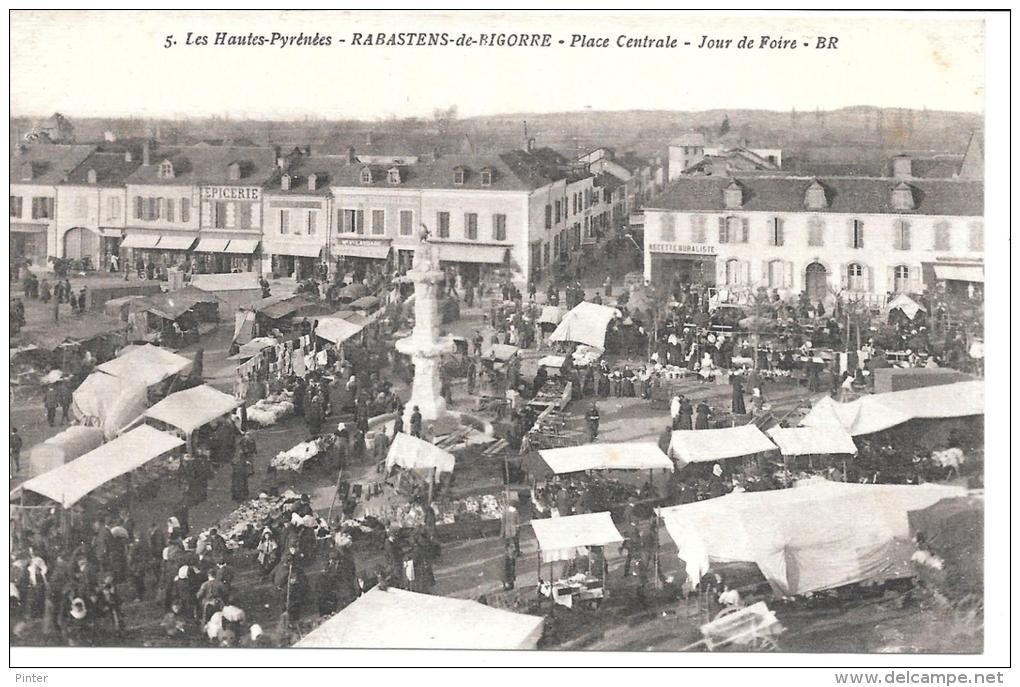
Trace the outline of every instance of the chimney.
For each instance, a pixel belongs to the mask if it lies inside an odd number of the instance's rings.
[[[282,156],[278,154],[276,162],[277,166],[280,170],[286,170],[288,166],[288,162],[287,158]]]
[[[308,191],[315,191],[317,187],[317,176],[314,172],[308,175]]]
[[[366,145],[371,146],[373,142],[373,132],[369,130],[366,134]]]
[[[527,139],[527,151],[532,153],[535,147],[535,139],[536,138],[532,137]]]
[[[97,184],[97,173],[95,169],[89,169],[87,172],[87,184]]]
[[[353,146],[349,146],[347,150],[347,163],[352,165],[357,162],[357,158],[355,153],[355,149]]]
[[[897,179],[908,179],[912,177],[912,162],[911,158],[905,155],[898,155],[892,159],[892,165],[893,177]]]
[[[149,166],[151,162],[150,159],[151,152],[150,151],[150,144],[148,140],[143,142],[142,157],[142,162],[143,166]]]
[[[283,174],[281,177],[280,184],[281,190],[285,191],[290,190],[291,181],[291,177],[287,174]]]
[[[133,155],[130,149],[126,150],[125,149],[124,157],[124,161],[127,162],[132,162],[133,160]]]
[[[281,146],[275,144],[274,149],[274,156],[278,161],[281,157],[282,153]]]

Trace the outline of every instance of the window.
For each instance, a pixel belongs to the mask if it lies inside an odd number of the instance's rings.
[[[88,200],[83,196],[79,196],[75,198],[75,217],[81,220],[87,218],[88,212]]]
[[[289,211],[284,209],[279,211],[279,226],[281,234],[289,234]]]
[[[805,205],[809,210],[819,210],[828,206],[825,188],[816,181],[809,186],[805,193]]]
[[[861,264],[856,263],[852,263],[847,266],[847,286],[850,291],[859,292],[866,291],[865,276],[865,271]]]
[[[477,213],[465,213],[464,218],[464,228],[465,238],[471,240],[477,240],[478,236],[478,217]]]
[[[725,264],[725,283],[728,285],[737,285],[741,283],[741,265],[739,260],[735,259],[728,259]]]
[[[175,204],[173,199],[166,199],[164,205],[164,209],[163,216],[167,222],[175,222],[174,214],[175,216]]]
[[[364,234],[364,211],[355,209],[341,209],[341,232],[346,233],[353,233]]]
[[[561,220],[561,211],[562,209],[560,200],[556,200],[554,204],[554,222],[558,224]]]
[[[975,222],[969,225],[969,234],[968,247],[970,251],[983,251],[983,224]]]
[[[895,187],[892,192],[891,203],[894,209],[899,210],[910,210],[914,209],[914,200],[912,188],[907,183],[902,183]]]
[[[32,219],[49,219],[53,218],[54,202],[54,198],[48,197],[34,197],[32,201]]]
[[[863,222],[857,218],[850,221],[848,246],[855,249],[863,249],[864,245]]]
[[[673,242],[677,241],[675,223],[675,216],[671,213],[662,213],[660,223],[660,240],[664,242]]]
[[[174,168],[172,163],[168,160],[164,160],[160,165],[158,175],[160,178],[167,179],[172,179],[174,176]]]
[[[166,213],[165,211],[166,199],[161,198],[154,199],[155,206],[155,210],[154,214],[153,219],[160,219],[165,217]]]
[[[236,203],[231,202],[225,204],[225,212],[224,210],[225,224],[225,228],[235,228],[238,224],[238,209]]]
[[[552,228],[552,206],[549,204],[545,204],[545,227],[547,230]]]
[[[360,176],[361,183],[366,184],[371,184],[373,181],[373,177],[371,169],[366,167],[362,169]]]
[[[401,174],[399,168],[392,168],[388,170],[388,182],[392,185],[397,185],[401,183]]]
[[[793,264],[778,260],[770,260],[766,265],[766,274],[769,288],[784,288],[790,286],[787,276],[789,267]]]
[[[894,225],[894,249],[899,250],[909,250],[911,245],[910,238],[910,225],[908,221],[904,220],[897,220]]]
[[[371,233],[374,235],[381,235],[385,233],[385,210],[372,210],[371,215],[372,220],[371,229]]]
[[[21,217],[23,204],[23,197],[11,195],[10,198],[10,217]]]
[[[893,290],[897,293],[906,293],[910,291],[910,269],[905,265],[899,265],[893,268]]]
[[[458,167],[454,169],[454,185],[463,185],[465,182],[465,169],[462,167]]]
[[[121,198],[117,196],[112,196],[108,198],[107,207],[107,215],[108,219],[115,220],[120,218],[121,212]]]
[[[550,244],[546,242],[543,246],[543,261],[544,265],[548,266],[550,261]]]
[[[821,247],[825,245],[824,237],[825,229],[824,221],[820,218],[816,217],[809,220],[808,225],[808,245],[812,247]]]
[[[724,203],[726,208],[738,208],[742,207],[743,194],[741,188],[738,184],[734,183],[724,190]]]
[[[411,236],[413,229],[413,211],[409,210],[401,210],[399,216],[400,228],[399,226],[400,235],[405,236]]]
[[[749,219],[733,216],[719,218],[719,243],[747,243],[749,240]]]
[[[690,217],[691,227],[691,240],[695,243],[707,243],[706,232],[706,218],[702,215],[694,215]]]
[[[774,217],[769,220],[769,245],[779,247],[784,245],[784,226],[783,219],[779,217]]]
[[[186,223],[190,221],[190,215],[191,203],[189,198],[182,198],[180,201],[180,220],[182,223]]]
[[[315,210],[308,210],[306,218],[306,233],[311,236],[316,234],[317,216],[318,212]]]
[[[491,170],[486,168],[480,171],[480,182],[483,187],[487,187],[491,186],[492,180],[492,174]]]
[[[947,251],[951,250],[950,225],[947,221],[941,221],[936,224],[934,228],[934,250],[941,251]]]
[[[500,241],[507,241],[506,224],[506,214],[493,214],[493,240]]]
[[[437,234],[439,238],[449,238],[450,232],[450,213],[443,211],[441,212],[437,212]]]

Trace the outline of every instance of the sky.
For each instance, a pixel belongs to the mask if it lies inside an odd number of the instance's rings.
[[[507,113],[595,110],[830,109],[858,105],[984,112],[984,45],[982,20],[969,15],[905,14],[862,15],[804,14],[797,16],[738,14],[511,13],[493,14],[294,12],[62,12],[12,11],[10,24],[11,114],[37,116],[59,111],[72,116],[140,116],[159,117],[225,115],[235,118],[385,119],[392,117],[428,117],[437,109],[456,105],[461,116]],[[550,33],[552,47],[352,47],[353,34],[418,31],[477,36],[492,33]],[[220,31],[234,35],[318,33],[332,38],[331,46],[185,46],[187,35],[212,37]],[[619,35],[678,39],[680,47],[669,49],[620,48],[615,45]],[[569,48],[574,34],[609,39],[610,48]],[[762,35],[795,40],[797,49],[758,49]],[[698,49],[702,36],[732,41],[728,49]],[[836,36],[838,49],[814,49],[819,36]],[[745,34],[754,41],[754,49],[735,47]],[[176,45],[164,47],[169,35]]]

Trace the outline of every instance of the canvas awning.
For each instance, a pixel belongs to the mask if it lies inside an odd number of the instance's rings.
[[[354,283],[343,287],[337,291],[337,297],[342,300],[350,301],[361,297],[367,295],[369,289],[361,283]]]
[[[266,348],[274,346],[278,343],[277,339],[273,337],[256,337],[240,346],[237,353],[227,358],[230,360],[246,360],[253,357]]]
[[[437,473],[453,472],[455,465],[455,456],[440,448],[428,442],[405,433],[398,433],[391,444],[386,459],[386,468],[391,469],[395,464],[406,469],[436,469]]]
[[[356,299],[349,304],[349,307],[355,309],[366,310],[374,308],[378,306],[380,301],[378,297],[370,295],[366,295]]]
[[[484,358],[494,359],[501,362],[509,361],[513,357],[520,351],[519,347],[507,344],[500,344],[496,343],[489,346],[483,353]]]
[[[390,246],[387,242],[377,244],[366,244],[358,245],[338,244],[334,246],[334,254],[339,255],[353,257],[377,259],[383,259],[387,258],[390,252]]]
[[[554,473],[561,474],[591,470],[673,470],[673,464],[654,442],[630,442],[628,443],[601,443],[542,450],[539,451],[540,456]]]
[[[201,275],[192,275],[191,283],[193,287],[208,292],[254,290],[261,289],[258,282],[259,276],[256,272],[242,272],[238,273],[209,274]]]
[[[484,264],[502,264],[506,262],[508,248],[504,246],[448,243],[437,243],[439,259],[446,262],[460,262]]]
[[[669,449],[669,456],[677,461],[678,467],[683,468],[686,464],[709,462],[753,455],[776,450],[776,446],[770,440],[756,425],[751,424],[727,428],[699,430],[679,430],[672,433]]]
[[[913,574],[908,561],[915,549],[910,540],[908,512],[927,507],[941,499],[966,493],[962,488],[934,485],[870,485],[812,480],[810,484],[791,489],[733,493],[720,497],[658,510],[691,579],[697,581],[717,562],[751,562],[757,565],[772,587],[782,595],[798,595],[867,580],[879,580]]]
[[[75,416],[85,424],[100,428],[106,438],[112,438],[145,412],[148,401],[146,378],[135,376],[120,377],[112,375],[97,369],[87,377],[72,394],[72,408]]]
[[[229,239],[217,238],[201,238],[194,250],[196,252],[221,253],[226,252],[229,241]]]
[[[171,394],[145,412],[145,416],[182,430],[186,434],[191,434],[194,430],[230,413],[238,406],[239,402],[232,396],[206,385],[202,385]]]
[[[317,258],[321,255],[323,248],[322,243],[312,243],[280,241],[265,240],[263,243],[263,252],[272,254],[298,257]]]
[[[559,306],[551,306],[547,305],[543,307],[537,322],[541,324],[551,324],[556,325],[560,323],[565,313],[565,309]]]
[[[546,367],[560,369],[566,360],[565,356],[553,355],[545,355],[536,362],[539,367]]]
[[[332,343],[338,345],[353,337],[359,333],[364,329],[364,325],[357,325],[338,317],[331,316],[318,319],[318,324],[315,330],[315,335]]]
[[[775,427],[765,432],[780,449],[780,453],[784,456],[817,455],[856,455],[857,449],[851,437],[844,429],[835,427],[824,429],[807,427],[787,428]]]
[[[579,555],[585,555],[590,546],[602,546],[622,542],[624,538],[617,529],[609,512],[593,513],[532,520],[531,524],[538,543],[541,558],[544,563],[573,559]]]
[[[898,294],[886,304],[886,310],[899,309],[910,319],[914,319],[918,312],[926,311],[924,307],[905,294]]]
[[[143,303],[143,308],[169,320],[175,320],[199,304],[218,304],[219,300],[214,296],[202,290],[192,287],[186,287],[179,290],[146,297]]]
[[[293,645],[300,648],[424,649],[501,650],[535,650],[542,633],[545,618],[498,609],[469,600],[416,593],[392,587],[385,590],[375,586]]]
[[[965,265],[943,264],[937,263],[933,265],[936,279],[941,280],[953,280],[980,283],[984,283],[983,265]]]
[[[165,235],[160,238],[156,248],[162,250],[179,250],[184,251],[189,250],[196,240],[194,236],[169,236]]]
[[[96,489],[125,474],[141,467],[150,461],[175,449],[184,443],[181,439],[148,426],[140,426],[69,463],[29,480],[22,485],[24,489],[41,495],[59,504],[68,509]]]
[[[154,249],[159,242],[161,237],[156,234],[146,234],[128,233],[120,245],[121,248],[144,249]]]
[[[984,384],[982,379],[885,393],[867,395],[849,403],[839,403],[826,396],[822,398],[802,420],[800,425],[822,429],[840,427],[852,436],[859,436],[886,430],[914,419],[932,419],[963,417],[984,414]]]
[[[605,342],[606,330],[610,322],[619,315],[619,311],[611,307],[585,301],[580,303],[568,312],[562,319],[556,328],[549,336],[549,341],[567,341],[585,344],[601,350],[605,350]]]
[[[257,250],[259,243],[259,239],[230,239],[229,243],[225,251],[226,253],[235,254],[251,255]]]
[[[163,348],[147,344],[127,350],[118,357],[100,365],[95,369],[117,377],[137,380],[148,386],[156,384],[176,374],[180,374],[191,366],[192,360]]]
[[[17,222],[11,222],[9,225],[11,233],[45,233],[47,230],[47,226],[43,224],[33,224]]]

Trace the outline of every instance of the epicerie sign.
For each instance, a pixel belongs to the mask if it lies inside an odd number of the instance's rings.
[[[651,252],[681,254],[686,254],[715,255],[715,246],[707,244],[682,244],[660,243],[653,243],[648,245]]]
[[[258,187],[209,186],[205,186],[201,188],[201,196],[203,200],[237,200],[256,201],[260,200],[262,190]]]

